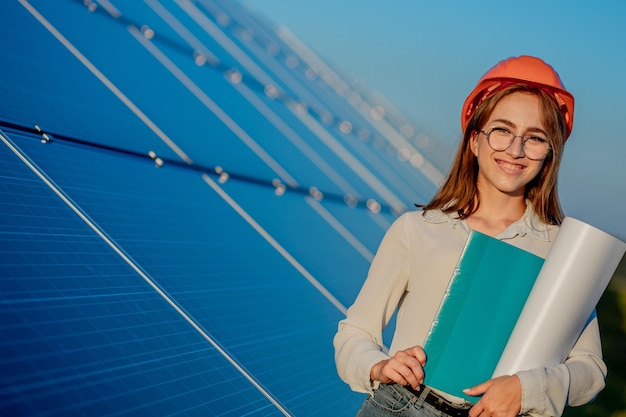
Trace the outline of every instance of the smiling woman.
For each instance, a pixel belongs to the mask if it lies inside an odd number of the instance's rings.
[[[385,236],[373,261],[366,280],[356,300],[341,323],[334,340],[337,366],[340,375],[354,390],[370,394],[357,415],[364,417],[396,415],[401,410],[408,416],[515,416],[519,415],[546,416],[562,415],[565,407],[588,403],[604,386],[606,367],[603,361],[597,318],[588,322],[566,360],[561,364],[523,371],[483,381],[463,391],[474,403],[424,385],[427,354],[422,347],[470,232],[476,230],[544,258],[551,248],[563,218],[556,185],[564,144],[572,129],[574,102],[552,67],[536,57],[522,56],[504,60],[488,71],[465,101],[461,119],[464,135],[448,177],[433,199],[419,211],[405,213],[391,227]],[[382,347],[382,332],[396,308],[398,312],[393,340],[387,354]]]

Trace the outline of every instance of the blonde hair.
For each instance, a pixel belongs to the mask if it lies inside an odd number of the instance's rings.
[[[456,212],[461,219],[466,218],[476,212],[480,203],[477,185],[478,165],[476,157],[470,148],[472,136],[483,129],[498,102],[504,97],[513,93],[522,91],[534,94],[539,98],[540,104],[542,123],[550,141],[551,150],[545,159],[541,170],[535,178],[525,186],[525,196],[538,216],[544,223],[560,225],[564,217],[558,196],[557,179],[567,132],[565,121],[555,100],[543,90],[523,84],[512,84],[493,94],[480,104],[469,121],[462,140],[446,180],[430,202],[425,205],[417,205],[425,210],[440,209],[447,213]]]

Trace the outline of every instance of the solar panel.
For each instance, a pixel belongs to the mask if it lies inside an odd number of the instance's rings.
[[[359,289],[380,239],[397,214],[432,194],[438,170],[425,154],[418,153],[390,122],[370,117],[338,94],[328,77],[311,76],[313,58],[293,49],[294,43],[232,2],[178,1],[115,2],[19,0],[5,3],[0,21],[4,65],[0,67],[0,194],[0,315],[0,410],[2,415],[320,415],[353,415],[363,399],[337,378],[331,341],[337,325]]]

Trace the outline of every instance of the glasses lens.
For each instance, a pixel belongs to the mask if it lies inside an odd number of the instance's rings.
[[[513,133],[505,129],[497,128],[492,129],[487,137],[489,144],[494,150],[499,151],[503,151],[507,149],[512,143],[513,139]]]
[[[525,138],[524,147],[524,152],[527,157],[531,159],[540,159],[544,158],[547,154],[549,150],[549,145],[547,140],[541,137],[535,136],[530,136]]]

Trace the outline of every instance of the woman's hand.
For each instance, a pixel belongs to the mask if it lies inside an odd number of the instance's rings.
[[[386,384],[394,382],[403,385],[409,385],[418,391],[423,383],[424,377],[423,367],[426,362],[426,354],[421,346],[415,346],[410,348],[397,352],[389,359],[381,361],[374,365],[370,372],[370,378]]]
[[[487,381],[469,389],[463,390],[467,395],[476,396],[483,394],[482,398],[472,407],[469,413],[469,417],[513,417],[518,416],[521,410],[521,399],[522,389],[520,380],[516,375],[510,376],[501,376]]]

